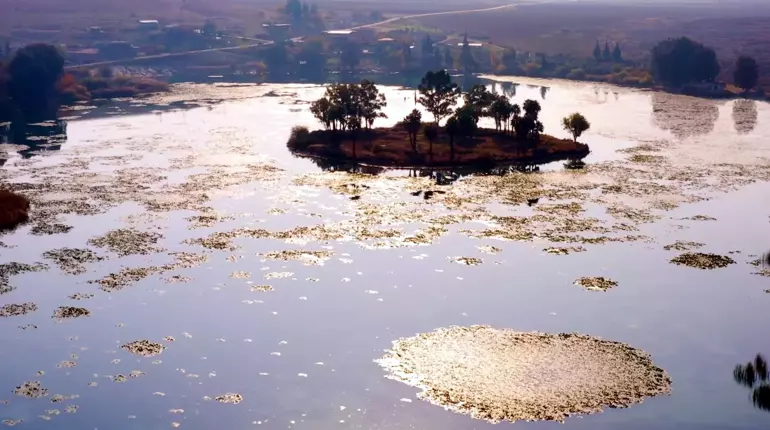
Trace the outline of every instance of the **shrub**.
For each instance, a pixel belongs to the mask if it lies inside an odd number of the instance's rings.
[[[294,126],[291,131],[288,143],[288,147],[299,149],[306,149],[311,142],[310,137],[310,133],[307,127],[303,126]]]
[[[575,68],[577,69],[572,69],[567,76],[568,79],[577,80],[582,80],[586,79],[586,72],[579,68]]]
[[[30,203],[26,197],[6,190],[0,190],[0,230],[5,230],[12,229],[28,220],[28,214]]]

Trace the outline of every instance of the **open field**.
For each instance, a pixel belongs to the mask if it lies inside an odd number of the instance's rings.
[[[520,51],[590,56],[596,40],[621,43],[625,58],[642,61],[646,60],[650,49],[658,41],[667,37],[686,36],[696,39],[714,48],[723,64],[723,78],[729,78],[733,61],[740,53],[755,56],[764,71],[763,83],[770,86],[770,30],[770,3],[749,6],[748,2],[737,5],[733,3],[722,4],[706,3],[669,5],[663,4],[619,5],[596,2],[586,3],[580,2],[560,3],[548,3],[523,5],[508,9],[464,15],[439,15],[409,20],[408,23],[453,32],[467,31],[472,38],[486,40],[497,45],[514,47]]]

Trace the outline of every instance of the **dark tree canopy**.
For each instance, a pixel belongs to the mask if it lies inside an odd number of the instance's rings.
[[[746,56],[740,56],[736,62],[733,76],[735,85],[747,91],[753,89],[756,85],[759,77],[758,64],[754,58]]]
[[[57,109],[56,85],[63,74],[64,58],[56,47],[48,44],[32,44],[18,50],[7,66],[8,81],[8,93],[13,103],[27,120],[49,119],[54,117]]]
[[[695,82],[712,82],[720,72],[720,67],[714,50],[699,43],[684,37],[674,39],[669,39],[658,43],[652,50],[652,70],[656,80],[666,85],[677,86]]]
[[[445,70],[433,72],[429,72],[423,77],[419,86],[420,97],[418,102],[434,115],[435,122],[438,124],[442,118],[452,114],[453,107],[456,103],[458,95],[457,85],[453,83],[450,74]]]

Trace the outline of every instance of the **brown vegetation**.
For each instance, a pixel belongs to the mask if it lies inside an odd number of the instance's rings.
[[[12,229],[28,220],[28,213],[30,206],[30,202],[26,197],[6,190],[0,190],[0,230],[5,230]]]
[[[491,129],[478,129],[472,137],[454,136],[454,161],[451,157],[450,136],[442,129],[432,146],[432,155],[429,151],[430,145],[423,132],[417,134],[417,153],[412,150],[408,133],[402,126],[357,131],[354,142],[352,133],[327,130],[318,130],[310,132],[294,132],[287,143],[288,148],[297,155],[327,158],[332,160],[353,161],[364,164],[391,167],[408,167],[429,166],[433,167],[454,166],[488,166],[497,164],[516,163],[536,164],[554,161],[585,157],[590,151],[587,145],[542,134],[538,143],[520,141],[509,135],[505,135]],[[353,144],[357,145],[354,157]]]

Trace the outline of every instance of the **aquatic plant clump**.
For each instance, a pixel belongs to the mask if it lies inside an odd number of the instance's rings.
[[[42,388],[39,381],[28,381],[19,386],[15,387],[14,393],[18,396],[34,399],[46,396],[49,390]]]
[[[146,357],[152,357],[161,354],[166,347],[159,343],[154,342],[147,340],[137,340],[121,346],[120,348],[139,356]]]
[[[624,344],[577,334],[560,334],[528,333],[482,326],[444,328],[395,341],[391,350],[376,362],[390,373],[389,377],[422,389],[419,398],[455,411],[492,422],[525,420],[530,421],[547,420],[562,421],[571,415],[596,413],[605,408],[623,408],[642,402],[644,398],[669,393],[671,381],[666,372],[654,365],[648,354]]]
[[[0,308],[0,318],[25,315],[29,313],[37,310],[37,304],[30,302],[27,302],[19,304],[7,304],[1,307]]]
[[[84,308],[67,306],[62,306],[55,310],[52,318],[61,320],[64,319],[72,319],[82,317],[88,317],[92,314],[90,311]]]
[[[243,395],[236,393],[228,393],[221,395],[214,398],[217,402],[223,403],[238,404],[243,400]]]
[[[88,243],[93,246],[106,248],[122,257],[135,254],[146,255],[160,250],[154,246],[162,236],[157,233],[151,233],[143,232],[133,229],[119,229],[113,230],[102,236],[90,239]]]
[[[85,273],[85,264],[101,261],[102,257],[97,256],[93,251],[86,249],[63,248],[47,251],[43,255],[44,258],[51,260],[64,272],[73,275]]]
[[[575,285],[578,285],[590,291],[605,291],[618,285],[616,281],[602,277],[583,277],[575,280]]]
[[[728,265],[737,263],[732,258],[715,254],[705,253],[684,253],[672,259],[671,263],[705,270],[709,270],[727,267]]]
[[[673,250],[680,251],[687,251],[701,248],[706,245],[698,242],[686,241],[676,241],[675,243],[668,245],[664,246],[663,249],[669,251]]]

